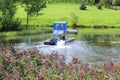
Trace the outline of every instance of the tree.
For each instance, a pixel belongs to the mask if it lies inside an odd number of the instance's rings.
[[[26,20],[26,26],[28,29],[29,19],[30,17],[35,15],[39,16],[37,15],[41,15],[39,13],[41,9],[46,7],[46,0],[20,0],[22,4],[22,5],[27,13]]]
[[[1,27],[2,25],[1,30],[4,31],[8,31],[17,30],[19,27],[21,22],[17,19],[14,18],[14,17],[16,10],[16,2],[18,1],[14,0],[0,0],[0,6],[1,4],[0,9],[1,13],[2,11],[1,22],[0,20],[1,24]]]

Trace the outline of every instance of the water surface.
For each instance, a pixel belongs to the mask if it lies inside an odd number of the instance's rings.
[[[45,35],[41,35],[27,36],[15,37],[3,39],[0,40],[1,43],[5,43],[6,41],[18,46],[20,46],[25,49],[36,47],[40,54],[41,53],[48,54],[55,53],[64,55],[66,59],[66,62],[70,62],[72,59],[72,57],[76,57],[80,60],[84,61],[84,62],[92,64],[95,63],[97,64],[102,63],[105,61],[116,61],[118,56],[120,55],[120,34],[118,33],[112,34],[112,31],[111,33],[107,33],[101,32],[102,34],[96,32],[91,34],[83,31],[84,32],[77,34],[79,35],[71,35],[68,37],[74,37],[76,39],[75,41],[64,46],[49,46],[43,45],[43,41],[52,37],[52,34]],[[114,30],[113,32],[115,32]]]

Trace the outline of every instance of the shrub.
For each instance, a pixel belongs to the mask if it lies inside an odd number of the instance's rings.
[[[86,10],[87,7],[86,6],[84,0],[83,0],[81,5],[80,8],[82,10]]]
[[[12,25],[11,26],[12,30],[20,30],[21,28],[20,29],[21,24],[21,20],[17,18],[18,19],[13,19]]]
[[[0,20],[1,22],[2,18],[0,15]]]
[[[99,3],[96,7],[99,9],[102,9],[102,5],[100,4]]]
[[[18,19],[13,19],[15,18],[11,19],[9,17],[5,18],[7,17],[4,17],[1,22],[1,31],[11,31],[20,30],[21,21]]]
[[[1,21],[1,30],[4,31],[9,31],[18,30],[21,22],[20,20],[14,18],[17,8],[16,6],[18,6],[16,4],[17,0],[1,0],[0,2],[1,4],[1,8],[0,6],[1,10],[0,8],[1,12],[1,17],[2,15],[1,19],[0,23]]]
[[[77,27],[78,17],[74,12],[71,12],[70,17],[71,17],[70,21],[71,19],[72,28],[76,28]]]

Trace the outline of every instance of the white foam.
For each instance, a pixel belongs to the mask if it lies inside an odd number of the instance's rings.
[[[57,46],[64,46],[65,45],[65,41],[61,40],[57,42]]]

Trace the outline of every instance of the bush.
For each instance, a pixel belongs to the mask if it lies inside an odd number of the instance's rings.
[[[17,8],[16,5],[17,7],[16,2],[16,0],[2,0],[1,3],[1,7],[2,5],[1,10],[1,15],[2,13],[1,17],[2,15],[1,19],[0,23],[1,21],[1,31],[10,31],[19,30],[19,25],[20,27],[21,21],[19,20],[14,18]]]
[[[7,17],[7,18],[4,17],[1,22],[1,31],[11,31],[20,30],[21,21],[18,19],[13,19],[15,18],[11,19]]]
[[[87,7],[86,6],[84,1],[82,1],[82,3],[80,7],[81,10],[86,10]]]
[[[21,29],[20,25],[21,27],[21,20],[17,18],[18,19],[13,19],[12,25],[11,26],[12,30],[20,30]]]
[[[70,16],[72,18],[70,19],[71,21],[72,28],[76,28],[77,27],[78,17],[74,12],[71,12]]]
[[[99,9],[102,9],[102,5],[100,4],[99,3],[96,7]]]

